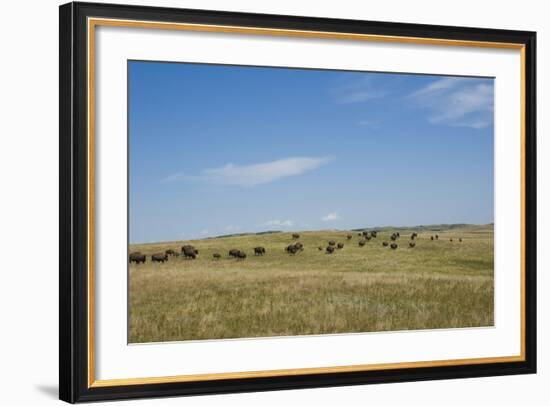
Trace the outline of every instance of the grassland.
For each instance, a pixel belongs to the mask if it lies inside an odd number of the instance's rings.
[[[129,342],[134,343],[167,341],[382,331],[489,326],[493,325],[494,284],[493,279],[493,226],[464,226],[435,231],[425,228],[420,229],[415,249],[407,247],[411,229],[385,229],[363,247],[359,247],[357,232],[339,231],[299,232],[304,251],[292,257],[283,249],[293,241],[290,233],[257,234],[180,242],[132,245],[129,251],[140,251],[148,256],[146,264],[129,265],[129,305],[130,311]],[[175,257],[163,264],[150,262],[150,254],[171,248],[179,251],[183,243],[190,243],[200,250],[196,261]],[[345,247],[331,255],[318,250],[319,246],[325,247],[330,239],[345,243]],[[394,230],[400,231],[399,247],[396,251],[381,245]],[[248,256],[245,260],[236,260],[228,257],[227,253],[230,248],[245,250]],[[266,256],[253,256],[254,246],[264,246],[267,251]],[[211,259],[214,252],[222,253],[222,260]],[[439,240],[431,241],[430,236],[438,233]],[[354,236],[349,242],[345,238],[348,233]]]

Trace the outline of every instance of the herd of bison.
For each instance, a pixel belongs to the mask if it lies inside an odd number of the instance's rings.
[[[163,253],[155,253],[151,255],[151,261],[164,263],[171,256],[175,257],[180,256],[185,259],[196,259],[199,253],[198,249],[191,245],[185,245],[181,247],[181,253],[169,248]],[[364,231],[357,234],[360,239],[358,242],[358,247],[364,247],[372,238],[377,238],[378,231]],[[333,254],[336,250],[340,250],[344,248],[344,243],[331,240],[329,240],[326,249],[319,245],[318,250],[323,251],[327,254]],[[382,246],[389,247],[394,250],[398,248],[398,241],[401,237],[399,232],[393,232],[390,237],[391,243],[387,241],[382,241]],[[300,242],[296,242],[287,246],[285,250],[288,254],[293,255],[297,254],[304,250],[304,245]],[[137,264],[146,263],[146,255],[139,252],[132,252],[129,256],[129,263],[133,262]],[[228,252],[228,257],[242,260],[246,259],[247,255],[243,250],[237,249],[230,249]],[[416,245],[417,233],[413,232],[410,236],[408,247],[413,249]],[[254,255],[261,256],[266,254],[266,248],[259,246],[253,249]],[[212,254],[213,260],[218,260],[222,258],[221,254],[217,252]],[[439,234],[430,235],[430,241],[439,240]],[[299,240],[301,236],[295,232],[292,236],[293,240]],[[352,234],[348,234],[345,238],[349,241],[353,238]],[[462,238],[458,238],[458,242],[462,242]],[[452,237],[448,241],[453,242]]]

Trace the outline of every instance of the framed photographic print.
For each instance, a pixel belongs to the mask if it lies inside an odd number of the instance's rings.
[[[60,399],[70,402],[301,388],[529,373],[536,372],[536,268],[535,33],[531,32],[69,2],[60,7]]]

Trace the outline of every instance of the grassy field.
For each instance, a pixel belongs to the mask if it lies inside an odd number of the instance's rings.
[[[291,257],[283,249],[293,241],[290,233],[251,235],[168,243],[132,245],[129,252],[140,251],[148,256],[145,264],[129,265],[129,299],[130,313],[129,342],[134,343],[166,341],[317,334],[488,326],[493,325],[494,290],[493,275],[493,226],[454,226],[443,230],[416,229],[419,235],[415,248],[407,248],[411,229],[385,229],[363,247],[359,247],[357,232],[337,231],[299,232],[304,251]],[[171,248],[177,250],[185,243],[193,244],[200,251],[196,261],[173,257],[163,264],[150,262],[150,254]],[[330,239],[345,243],[345,247],[331,255],[318,250],[318,246],[325,247]],[[382,246],[393,230],[400,231],[399,248],[395,250]],[[232,248],[244,250],[248,257],[244,260],[231,259],[226,253]],[[267,251],[266,256],[253,256],[254,246],[264,246]],[[215,251],[223,255],[218,261],[211,258]],[[430,236],[438,233],[439,240],[431,241]],[[348,234],[354,235],[350,242],[344,237]]]

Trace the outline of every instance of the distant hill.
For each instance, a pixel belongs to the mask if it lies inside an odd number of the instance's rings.
[[[352,231],[358,231],[356,232],[376,230],[381,231],[393,230],[428,231],[441,231],[457,229],[462,228],[482,228],[493,227],[494,223],[487,224],[483,225],[470,224],[464,223],[457,223],[453,224],[437,224],[429,225],[407,226],[394,226],[372,227],[352,229]]]

